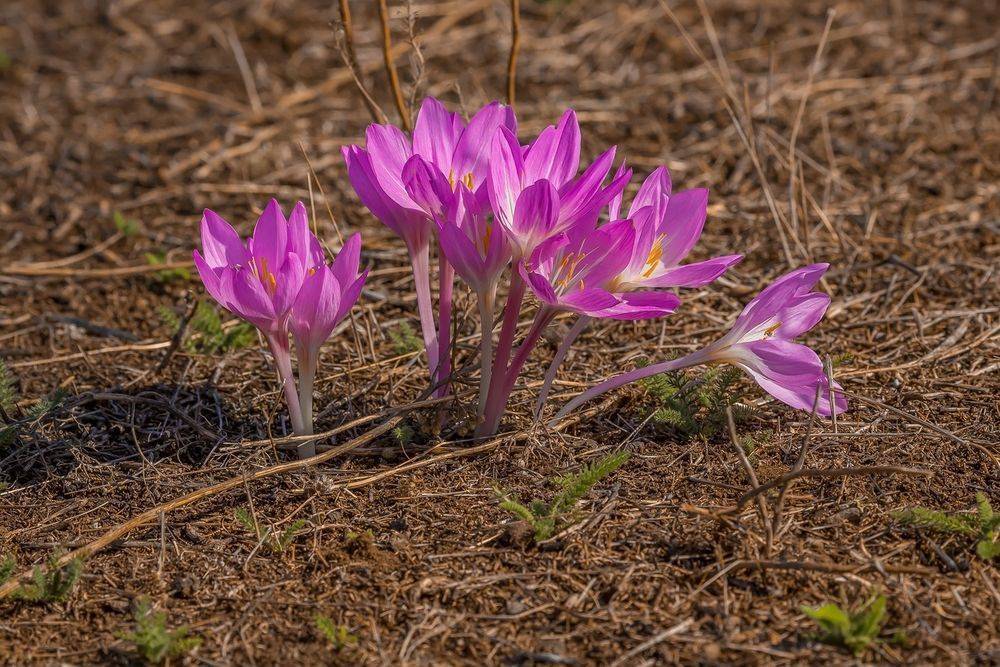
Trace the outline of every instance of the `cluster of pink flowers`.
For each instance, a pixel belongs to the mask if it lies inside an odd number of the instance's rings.
[[[421,106],[412,137],[392,125],[369,125],[365,147],[344,147],[349,177],[360,199],[375,216],[401,236],[409,247],[431,380],[440,393],[446,391],[451,373],[449,339],[454,272],[465,281],[477,296],[481,321],[481,373],[476,432],[481,436],[495,433],[519,374],[533,347],[558,312],[571,312],[579,315],[556,354],[535,405],[539,415],[559,365],[577,336],[592,318],[635,319],[660,317],[675,312],[682,300],[668,288],[701,287],[713,281],[742,258],[730,255],[682,264],[699,239],[706,219],[707,189],[674,192],[666,167],[658,168],[644,181],[623,215],[623,194],[632,172],[622,164],[613,175],[614,146],[580,171],[581,132],[572,109],[526,144],[519,142],[513,110],[495,102],[479,110],[468,123],[430,97]],[[829,298],[809,291],[827,267],[818,264],[786,275],[752,302],[726,337],[671,367],[723,362],[736,363],[775,397],[797,407],[811,409],[817,389],[827,383],[819,358],[807,347],[789,342],[821,319]],[[515,350],[517,326],[524,298],[529,289],[539,303],[532,324]],[[435,237],[439,264],[438,314],[435,319],[430,286],[429,257]],[[499,334],[494,342],[498,289],[504,275],[509,276]],[[844,407],[842,396],[833,408],[825,398],[816,408],[823,415]],[[575,400],[574,405],[596,394],[597,387]]]
[[[572,109],[526,144],[520,142],[513,110],[495,102],[480,109],[467,123],[432,97],[423,102],[411,137],[393,125],[369,125],[365,145],[343,148],[350,183],[371,213],[402,238],[409,251],[421,329],[434,395],[447,395],[452,379],[452,298],[456,273],[476,295],[481,322],[480,369],[476,435],[495,434],[518,377],[535,344],[559,312],[578,316],[552,360],[534,408],[539,417],[557,370],[574,341],[593,318],[632,319],[657,318],[673,313],[682,304],[676,289],[706,286],[742,258],[734,254],[684,264],[705,226],[708,196],[705,188],[674,192],[665,166],[651,172],[624,211],[623,194],[633,174],[623,163],[613,174],[614,146],[581,170],[581,132]],[[195,252],[196,265],[208,291],[222,306],[258,327],[272,350],[296,434],[312,434],[312,389],[318,349],[357,300],[367,274],[358,272],[361,239],[355,234],[328,266],[319,242],[309,229],[304,207],[298,203],[287,220],[272,200],[245,243],[217,214],[207,210],[202,223],[203,255]],[[738,364],[773,397],[795,407],[829,415],[847,407],[838,386],[830,387],[819,358],[810,348],[791,341],[814,326],[823,316],[830,298],[812,289],[828,267],[819,263],[786,274],[749,303],[726,336],[685,357],[645,367],[598,384],[563,407],[557,418],[600,393],[652,374],[707,363]],[[538,303],[530,326],[517,346],[519,314],[529,291]],[[431,284],[432,248],[438,261],[437,309]],[[294,340],[299,367],[297,389],[288,339]],[[496,301],[505,294],[502,311]],[[311,455],[311,444],[299,450]]]

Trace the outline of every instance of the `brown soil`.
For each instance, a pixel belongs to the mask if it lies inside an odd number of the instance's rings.
[[[710,222],[697,253],[746,252],[747,260],[664,322],[601,324],[584,336],[562,372],[553,404],[642,357],[663,357],[716,337],[747,297],[788,268],[769,191],[796,264],[828,260],[834,306],[808,342],[830,356],[851,355],[836,376],[857,399],[840,423],[808,429],[808,417],[768,402],[739,429],[761,440],[751,459],[763,483],[788,471],[808,436],[807,469],[899,465],[930,470],[930,478],[885,474],[799,480],[786,495],[784,519],[769,551],[753,503],[731,518],[719,517],[750,485],[727,436],[691,439],[647,421],[651,400],[640,386],[617,391],[602,409],[558,433],[529,427],[532,391],[519,391],[497,446],[461,457],[464,445],[438,445],[432,408],[407,417],[415,436],[404,450],[392,436],[309,470],[272,476],[193,503],[131,533],[86,561],[83,577],[65,603],[0,602],[0,662],[7,664],[118,664],[135,660],[130,607],[142,595],[204,640],[184,664],[479,664],[850,663],[850,653],[820,643],[800,607],[831,601],[854,607],[879,590],[889,599],[883,638],[862,660],[919,664],[1000,663],[1000,580],[996,567],[976,557],[971,540],[902,527],[890,512],[917,504],[955,511],[969,509],[978,490],[1000,505],[997,395],[1000,391],[998,256],[1000,116],[997,112],[1000,10],[991,2],[839,2],[814,79],[808,75],[825,25],[827,2],[711,2],[711,32],[694,2],[677,3],[677,16],[712,64],[698,60],[656,2],[524,1],[516,110],[527,135],[572,105],[580,112],[588,156],[613,142],[641,174],[666,161],[678,187],[711,186]],[[0,453],[0,550],[26,568],[180,495],[289,458],[267,440],[287,432],[268,359],[256,347],[216,356],[179,349],[160,370],[172,333],[159,311],[184,312],[198,281],[155,274],[145,253],[185,263],[194,245],[201,208],[210,206],[247,229],[268,196],[313,201],[320,231],[333,242],[339,232],[364,231],[366,260],[375,270],[353,325],[325,346],[317,401],[324,430],[418,398],[426,376],[418,357],[398,354],[386,332],[416,315],[403,246],[359,207],[345,179],[338,147],[360,139],[369,117],[334,45],[334,2],[136,2],[11,0],[0,7],[0,140],[0,355],[17,379],[15,419],[60,387],[68,396]],[[504,2],[416,2],[425,92],[470,109],[503,93],[510,22]],[[542,546],[531,546],[496,502],[494,485],[527,497],[553,494],[552,479],[621,446],[634,453],[626,466],[584,498],[576,525]],[[357,51],[377,100],[392,114],[373,8],[354,2]],[[263,526],[306,522],[287,550],[273,553],[234,518],[234,509],[251,507]],[[316,630],[317,612],[348,628],[358,642],[337,652]],[[723,105],[712,36],[726,58],[722,78],[736,101],[736,123]],[[460,334],[474,336],[473,299],[460,294]],[[536,384],[554,348],[539,349],[525,377]],[[395,2],[395,39],[406,45],[405,7]],[[112,222],[115,211],[137,222],[137,232],[122,236]],[[369,480],[409,460],[429,464]],[[790,189],[789,142],[794,134],[795,179]],[[308,155],[326,195],[309,182]],[[757,150],[759,170],[741,138],[741,130]],[[398,59],[408,87],[409,55]]]

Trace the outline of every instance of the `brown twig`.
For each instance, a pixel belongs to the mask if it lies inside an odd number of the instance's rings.
[[[378,10],[382,33],[383,55],[388,78],[393,94],[395,103],[404,129],[408,132],[412,130],[412,126],[409,114],[401,88],[392,52],[391,33],[389,22],[389,13],[386,0],[378,0]]]
[[[740,462],[744,469],[754,491],[761,488],[753,467],[750,463],[741,444],[736,430],[735,423],[732,413],[731,406],[726,406],[726,417],[730,438]],[[755,494],[758,513],[766,534],[766,542],[769,552],[773,539],[773,528],[770,518],[768,505],[765,497],[761,494]]]
[[[179,323],[177,329],[171,339],[170,344],[164,356],[159,363],[154,372],[159,373],[164,369],[176,352],[182,342],[188,326],[199,304],[199,299],[193,299]]]
[[[372,96],[364,81],[364,74],[358,63],[356,53],[352,20],[349,4],[349,0],[339,0],[340,26],[343,32],[342,39],[337,40],[342,59],[350,72],[356,86],[361,94],[366,107],[374,122],[384,124],[388,122],[387,116]]]
[[[510,0],[511,24],[511,45],[508,59],[507,70],[507,102],[512,108],[515,104],[516,90],[516,73],[517,61],[520,45],[520,0]]]

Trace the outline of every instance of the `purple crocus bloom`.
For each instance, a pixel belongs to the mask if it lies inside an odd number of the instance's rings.
[[[491,140],[498,127],[516,131],[516,121],[511,107],[494,102],[480,109],[466,125],[458,114],[450,112],[436,99],[426,98],[417,117],[412,140],[400,129],[390,125],[370,125],[366,132],[366,150],[352,145],[343,149],[349,177],[360,199],[376,217],[402,237],[407,245],[413,270],[422,333],[432,378],[438,385],[438,396],[446,391],[446,380],[450,372],[449,341],[453,269],[443,257],[440,265],[439,316],[435,323],[430,285],[430,237],[444,212],[455,208],[460,185],[484,200]]]
[[[544,305],[552,309],[572,311],[587,317],[608,317],[618,319],[635,319],[660,316],[674,312],[680,301],[674,294],[664,293],[613,294],[605,287],[626,268],[635,239],[635,230],[629,225],[599,227],[575,239],[563,234],[542,242],[522,266],[522,271],[533,292]]]
[[[441,249],[458,274],[478,294],[494,293],[501,274],[510,261],[510,250],[503,228],[497,225],[473,193],[461,185],[457,192],[453,210],[443,215],[438,225],[439,238]]]
[[[537,244],[552,236],[578,228],[589,229],[595,225],[601,211],[626,185],[631,175],[631,170],[621,169],[607,186],[604,182],[611,168],[616,149],[612,147],[603,153],[577,177],[580,160],[580,132],[575,112],[567,110],[557,126],[548,126],[527,148],[520,145],[515,134],[506,128],[499,128],[494,137],[489,165],[488,194],[496,218],[508,232],[516,259],[529,256]],[[524,225],[526,219],[534,223],[540,222],[517,212],[518,206],[523,206],[523,196],[528,189],[546,182],[557,194],[555,216],[544,216],[545,227],[535,224]],[[530,200],[535,205],[539,198],[537,192]]]
[[[632,201],[624,220],[618,220],[622,202],[621,195],[614,198],[609,205],[609,227],[631,224],[635,230],[635,241],[629,262],[607,288],[613,292],[670,287],[700,287],[713,281],[742,259],[742,255],[727,255],[689,264],[681,264],[700,238],[706,220],[708,196],[708,189],[694,189],[671,194],[671,181],[667,169],[661,166],[652,172],[643,183]]]
[[[244,242],[230,224],[213,211],[205,210],[201,224],[202,252],[193,251],[194,262],[207,291],[221,306],[259,328],[273,355],[288,406],[293,430],[297,435],[310,435],[313,429],[312,393],[319,348],[358,299],[367,274],[358,274],[361,238],[356,234],[349,239],[333,263],[327,266],[320,242],[309,229],[308,218],[304,205],[299,201],[286,220],[277,202],[272,198],[256,223],[252,236]],[[289,333],[295,341],[299,370],[298,393],[293,369]],[[316,451],[313,442],[299,446],[300,457],[312,456]]]
[[[827,270],[828,264],[815,264],[789,272],[767,287],[745,307],[728,333],[704,348],[679,359],[646,366],[605,381],[577,396],[559,411],[554,420],[560,419],[583,403],[625,384],[666,371],[673,371],[705,363],[728,363],[740,367],[766,391],[777,399],[795,408],[812,411],[815,403],[816,412],[824,416],[842,413],[848,407],[840,385],[834,382],[832,388],[818,356],[812,349],[793,340],[811,329],[820,321],[830,302],[829,295],[811,290]],[[835,396],[831,405],[830,393]]]

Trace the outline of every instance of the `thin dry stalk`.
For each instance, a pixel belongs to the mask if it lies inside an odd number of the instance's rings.
[[[355,85],[361,94],[366,107],[374,122],[382,124],[388,123],[388,118],[371,94],[364,80],[364,74],[357,61],[352,20],[349,4],[349,0],[339,0],[340,27],[343,33],[337,40],[337,44],[341,57],[351,74]]]
[[[392,53],[391,32],[389,22],[389,12],[386,0],[378,0],[378,10],[382,33],[383,55],[388,78],[393,93],[394,101],[404,129],[409,133],[412,129],[411,120],[400,85],[399,78]]]
[[[520,46],[520,0],[510,0],[511,24],[511,45],[508,59],[507,70],[507,100],[509,105],[513,107],[515,105],[516,93],[516,74],[517,62]]]

